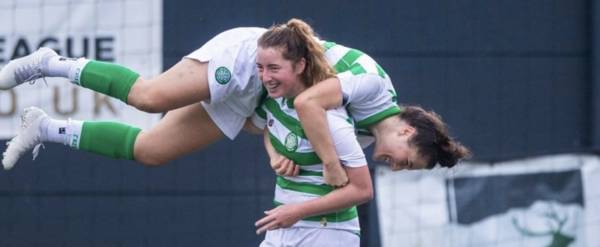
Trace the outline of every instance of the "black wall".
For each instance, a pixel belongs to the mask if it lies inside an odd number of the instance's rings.
[[[392,77],[401,102],[421,105],[440,113],[458,138],[473,149],[476,159],[492,161],[552,153],[590,151],[598,147],[600,136],[596,127],[598,118],[595,95],[600,92],[595,74],[599,52],[592,45],[597,38],[595,10],[598,6],[584,0],[478,1],[473,0],[441,1],[232,1],[226,0],[170,1],[164,0],[164,63],[166,69],[224,29],[241,26],[268,26],[295,17],[305,19],[326,39],[365,51],[376,59]],[[0,171],[0,246],[257,246],[262,237],[254,234],[254,223],[271,204],[274,182],[259,138],[244,134],[234,141],[223,140],[207,149],[158,168],[146,168],[133,162],[109,160],[95,155],[73,151],[59,145],[47,145],[34,163],[27,156],[10,172]],[[372,203],[368,209],[362,209],[365,219],[364,246],[379,246],[375,207]]]

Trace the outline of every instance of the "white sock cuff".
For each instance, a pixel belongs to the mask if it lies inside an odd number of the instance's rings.
[[[67,133],[68,143],[64,144],[74,148],[79,148],[80,139],[84,121],[73,120],[69,119],[67,125],[67,130],[66,128]]]
[[[90,61],[89,59],[84,58],[80,58],[75,61],[75,65],[70,68],[68,76],[69,80],[73,83],[79,85],[81,85],[81,80],[80,82],[81,74],[84,68]]]
[[[58,120],[47,118],[44,124],[45,126],[44,134],[45,134],[42,139],[44,139],[41,141],[46,141],[56,143],[66,144],[66,137],[65,139],[66,133],[67,121],[63,120]]]

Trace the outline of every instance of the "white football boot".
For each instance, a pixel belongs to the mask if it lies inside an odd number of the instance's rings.
[[[42,131],[40,125],[42,122],[49,118],[44,111],[36,107],[27,107],[21,116],[21,128],[16,136],[7,143],[7,147],[3,155],[2,166],[3,164],[5,170],[11,169],[23,154],[33,148],[33,159],[35,159],[39,153],[39,149],[42,145],[41,138]]]
[[[25,82],[32,82],[40,78],[44,78],[46,75],[42,72],[46,70],[49,59],[59,55],[53,50],[43,46],[36,51],[24,57],[12,60],[0,70],[0,90],[7,90]]]

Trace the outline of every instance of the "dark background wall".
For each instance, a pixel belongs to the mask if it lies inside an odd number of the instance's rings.
[[[441,114],[459,140],[471,147],[477,160],[494,161],[552,153],[593,151],[600,139],[596,126],[598,115],[596,94],[600,91],[594,71],[597,66],[597,52],[592,45],[597,35],[593,1],[576,0],[488,1],[461,0],[455,1],[281,1],[181,0],[164,2],[164,63],[166,69],[224,29],[241,26],[268,26],[295,17],[306,19],[323,38],[361,50],[373,56],[393,78],[400,102],[422,105]],[[253,223],[271,206],[273,179],[259,138],[243,135],[234,141],[224,140],[203,151],[183,158],[163,167],[150,169],[128,161],[115,161],[89,154],[67,150],[60,145],[48,145],[35,163],[25,157],[12,172],[0,172],[0,246],[257,246],[262,237],[254,234]],[[365,246],[379,246],[376,216],[373,205],[364,212]]]

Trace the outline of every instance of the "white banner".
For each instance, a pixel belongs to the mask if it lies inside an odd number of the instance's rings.
[[[600,246],[600,182],[600,158],[595,156],[575,155],[561,155],[491,164],[462,164],[451,170],[416,171],[392,172],[384,167],[378,168],[376,184],[378,209],[382,246],[392,247],[405,246],[504,246]]]
[[[0,67],[11,59],[25,55],[44,45],[57,50],[61,55],[71,57],[84,57],[121,64],[139,73],[146,78],[159,74],[162,69],[162,0],[112,0],[108,1],[90,0],[73,1],[69,0],[2,0],[0,4]],[[160,119],[160,115],[143,113],[119,101],[96,93],[90,90],[74,86],[68,80],[56,78],[39,79],[30,85],[21,85],[9,91],[0,91],[0,139],[8,139],[15,135],[20,123],[19,116],[23,108],[30,106],[37,106],[43,109],[52,117],[63,119],[122,121],[143,128],[149,128]]]

